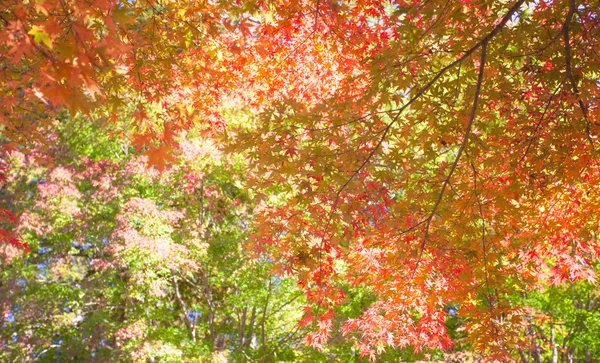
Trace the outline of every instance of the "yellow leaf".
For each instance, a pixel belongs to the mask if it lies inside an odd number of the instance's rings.
[[[28,33],[29,35],[33,35],[34,39],[34,42],[38,44],[42,43],[48,47],[48,48],[52,49],[52,42],[48,34],[44,31],[43,27],[38,26],[34,25]]]

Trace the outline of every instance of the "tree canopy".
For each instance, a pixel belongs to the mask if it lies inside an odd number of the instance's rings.
[[[70,345],[69,360],[84,359],[82,354],[111,354],[133,360],[158,359],[178,361],[228,349],[232,360],[333,359],[350,359],[382,357],[392,351],[407,359],[470,359],[540,361],[542,357],[591,360],[600,350],[590,337],[599,332],[596,273],[600,251],[600,163],[600,2],[592,0],[391,0],[230,1],[0,0],[0,119],[3,151],[0,241],[5,245],[0,291],[6,291],[1,338],[27,341],[12,353],[32,357],[57,344],[60,330],[86,335],[87,348]],[[317,350],[298,349],[300,339]]]

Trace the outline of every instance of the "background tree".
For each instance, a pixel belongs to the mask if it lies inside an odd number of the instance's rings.
[[[247,235],[251,204],[240,184],[243,180],[239,162],[217,153],[208,141],[189,133],[181,143],[182,150],[172,168],[162,174],[146,167],[147,158],[132,153],[133,149],[100,133],[83,120],[64,119],[54,136],[55,147],[47,155],[32,148],[30,155],[10,152],[11,172],[3,196],[19,212],[18,231],[31,248],[31,253],[3,262],[1,285],[3,314],[0,326],[2,360],[17,361],[182,361],[256,360],[293,359],[302,334],[296,325],[304,300],[290,279],[271,275],[269,260],[253,261],[242,248]],[[52,159],[41,167],[36,158]]]
[[[600,327],[600,318],[598,306],[598,290],[596,285],[586,282],[576,282],[563,286],[550,288],[542,292],[532,292],[518,300],[523,304],[532,308],[532,313],[528,318],[528,324],[524,332],[527,344],[519,352],[523,362],[573,362],[577,361],[588,362],[594,362],[600,354],[596,337]]]

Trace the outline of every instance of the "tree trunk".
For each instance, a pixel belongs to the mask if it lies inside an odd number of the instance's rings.
[[[594,358],[592,356],[591,352],[587,349],[585,349],[584,352],[584,362],[587,363],[594,363]]]
[[[529,363],[529,359],[527,355],[525,354],[524,350],[519,348],[518,351],[522,361],[522,363]]]
[[[570,350],[568,350],[566,356],[567,363],[573,363],[573,352]]]
[[[551,363],[557,363],[558,361],[558,356],[557,347],[555,341],[555,333],[553,324],[550,324],[550,339],[552,351]]]
[[[533,351],[532,357],[535,363],[542,363],[541,352],[540,347],[536,344],[535,348]]]

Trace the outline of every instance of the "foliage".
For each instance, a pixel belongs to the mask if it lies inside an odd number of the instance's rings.
[[[600,247],[598,241],[600,168],[598,164],[600,7],[595,0],[327,1],[178,1],[46,0],[0,3],[1,122],[8,155],[16,158],[7,183],[19,220],[16,230],[35,252],[44,247],[56,249],[69,266],[90,264],[81,254],[106,265],[94,268],[95,290],[115,310],[131,311],[138,320],[123,319],[103,329],[117,337],[120,329],[137,332],[123,343],[109,345],[125,354],[193,356],[167,321],[174,321],[193,338],[195,325],[181,313],[201,304],[209,338],[205,351],[220,351],[224,339],[213,329],[233,323],[233,313],[213,317],[210,298],[186,294],[195,284],[206,289],[206,276],[219,275],[214,294],[224,300],[232,276],[247,280],[259,271],[267,286],[249,285],[236,314],[245,317],[264,303],[275,293],[285,302],[289,288],[279,289],[279,278],[295,278],[308,302],[299,325],[310,330],[304,342],[326,353],[341,333],[361,356],[373,359],[386,348],[416,356],[462,348],[491,361],[523,356],[533,323],[531,306],[578,327],[565,310],[549,311],[534,299],[516,303],[514,298],[579,282],[593,284]],[[56,119],[66,121],[65,110],[106,137],[100,155],[72,140],[71,160],[60,160],[58,151],[66,142],[56,138]],[[19,273],[34,281],[50,262],[39,256],[14,261],[13,285]],[[90,268],[82,266],[65,289],[54,293],[71,302]],[[368,294],[368,303],[351,312],[356,292]],[[144,351],[143,341],[162,341],[161,352]],[[47,180],[28,196],[25,186],[35,178]],[[279,344],[261,337],[262,356]],[[102,281],[113,281],[120,292],[104,292]],[[224,333],[244,346],[246,333]],[[251,231],[243,260],[239,243]],[[275,332],[263,312],[263,329]],[[562,336],[563,344],[587,344]],[[235,164],[231,155],[240,155],[247,163]],[[47,279],[64,281],[52,270]],[[146,160],[157,169],[143,171]],[[250,354],[241,348],[230,353],[239,355]],[[241,268],[228,269],[242,258]]]
[[[528,319],[528,325],[525,332],[527,344],[520,352],[523,361],[572,361],[577,360],[589,362],[600,355],[600,348],[597,337],[597,333],[600,329],[600,317],[598,293],[598,288],[593,284],[585,282],[578,282],[559,287],[552,287],[543,292],[533,292],[518,300],[534,309]]]
[[[396,2],[392,5],[359,1],[346,7],[322,6],[316,16],[302,22],[309,45],[305,47],[292,40],[287,48],[293,48],[316,84],[302,93],[303,82],[293,83],[285,97],[278,94],[258,112],[254,124],[238,128],[233,142],[247,151],[256,168],[250,183],[258,188],[278,186],[278,197],[259,204],[253,248],[273,254],[283,270],[297,276],[315,307],[315,330],[306,340],[314,346],[324,346],[332,328],[332,320],[326,312],[346,300],[340,284],[372,287],[377,299],[359,318],[348,320],[342,331],[359,336],[361,354],[373,356],[381,346],[449,349],[451,343],[444,326],[447,305],[458,305],[473,350],[502,361],[519,349],[528,309],[511,304],[509,296],[573,280],[594,281],[595,273],[589,266],[598,257],[597,132],[593,115],[598,108],[598,54],[585,51],[597,47],[597,6],[570,1],[524,2],[444,2]],[[312,72],[310,59],[324,53],[331,56],[319,63],[332,72]],[[286,50],[266,60],[266,64],[287,57]]]
[[[3,347],[1,361],[145,361],[152,359],[166,362],[217,360],[221,357],[248,357],[293,356],[300,334],[294,323],[300,318],[302,299],[291,280],[271,276],[268,261],[249,261],[243,248],[251,206],[247,193],[240,188],[241,177],[239,165],[214,151],[208,141],[188,135],[189,140],[181,140],[182,150],[172,168],[162,174],[145,166],[145,158],[131,153],[92,128],[78,120],[60,125],[55,140],[60,147],[53,150],[52,163],[40,168],[35,161],[35,156],[14,152],[10,153],[11,169],[6,198],[20,211],[19,233],[32,249],[31,253],[3,264],[1,281],[3,316],[0,332]],[[93,148],[79,143],[81,137],[93,144]]]

